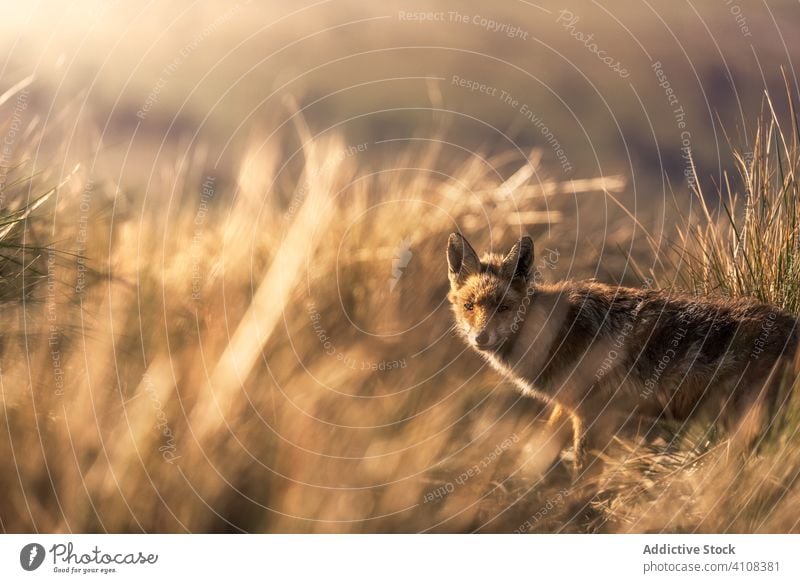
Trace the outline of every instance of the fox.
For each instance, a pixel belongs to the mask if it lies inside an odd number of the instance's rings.
[[[592,280],[543,283],[533,270],[534,242],[528,235],[517,240],[506,254],[487,253],[480,257],[460,233],[451,233],[446,247],[450,288],[448,298],[454,316],[456,333],[500,374],[509,379],[523,395],[541,400],[551,411],[545,426],[553,431],[561,451],[571,447],[572,471],[575,477],[585,468],[588,447],[634,424],[663,418],[682,422],[704,410],[716,416],[724,428],[752,442],[778,407],[787,376],[797,370],[798,320],[785,310],[751,300],[609,285]]]

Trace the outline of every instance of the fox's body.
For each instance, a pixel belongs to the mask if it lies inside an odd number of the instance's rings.
[[[565,412],[571,419],[576,463],[580,466],[587,430],[609,436],[627,422],[666,417],[682,421],[703,408],[737,423],[752,413],[761,416],[774,407],[781,367],[793,357],[798,345],[797,321],[788,313],[773,307],[748,301],[669,294],[665,292],[609,286],[593,282],[566,282],[550,285],[537,284],[531,276],[534,249],[530,238],[521,239],[506,257],[487,255],[480,260],[464,238],[451,234],[448,250],[452,303],[458,329],[468,342],[500,372],[508,377],[526,394],[540,398],[554,406],[553,423]]]

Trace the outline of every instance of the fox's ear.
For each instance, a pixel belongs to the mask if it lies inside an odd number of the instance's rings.
[[[502,274],[506,277],[510,279],[518,278],[527,281],[530,275],[531,269],[533,262],[533,242],[531,238],[526,236],[517,241],[503,261],[502,268]]]
[[[469,275],[480,272],[480,264],[477,254],[464,237],[456,233],[452,233],[449,237],[447,250],[448,270],[448,276],[452,287],[459,287]]]

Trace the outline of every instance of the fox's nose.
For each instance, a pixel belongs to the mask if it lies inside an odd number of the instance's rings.
[[[490,339],[489,333],[484,329],[474,336],[474,341],[476,345],[480,346],[484,346],[488,344]]]

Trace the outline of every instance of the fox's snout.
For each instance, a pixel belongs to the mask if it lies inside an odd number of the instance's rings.
[[[492,347],[496,344],[496,338],[493,333],[485,328],[471,331],[468,335],[469,342],[477,348],[482,349]]]

